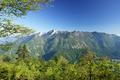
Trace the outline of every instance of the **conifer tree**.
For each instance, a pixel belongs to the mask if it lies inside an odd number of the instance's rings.
[[[20,60],[29,61],[30,57],[30,53],[26,45],[22,45],[24,46],[19,46],[19,47],[16,53],[18,56],[18,58],[16,59]]]

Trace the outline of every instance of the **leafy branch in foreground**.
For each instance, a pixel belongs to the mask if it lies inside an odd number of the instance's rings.
[[[33,30],[28,28],[20,25],[15,24],[10,20],[6,20],[2,22],[0,22],[0,37],[5,37],[15,33],[28,34],[32,33],[33,32],[35,31]]]
[[[51,0],[0,0],[0,9],[1,13],[9,15],[13,15],[19,17],[23,15],[26,15],[28,11],[32,11],[40,9],[44,4],[49,4]]]

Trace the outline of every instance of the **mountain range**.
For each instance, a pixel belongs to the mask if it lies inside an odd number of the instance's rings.
[[[25,44],[26,44],[32,56],[38,56],[46,60],[48,60],[58,56],[63,56],[69,60],[71,61],[75,61],[79,59],[82,55],[84,55],[86,50],[88,50],[92,51],[96,53],[96,55],[101,56],[107,56],[114,59],[120,59],[120,37],[116,35],[112,34],[109,34],[97,32],[89,32],[71,31],[73,32],[65,31],[58,31],[52,30],[42,34],[40,33],[36,33],[28,35],[22,36],[15,35],[11,37],[0,38],[0,51],[1,53],[10,54],[15,54],[18,49],[19,46]],[[9,44],[13,44],[9,46],[8,50],[3,48]]]

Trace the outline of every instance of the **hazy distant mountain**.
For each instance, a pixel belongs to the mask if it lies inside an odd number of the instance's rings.
[[[120,59],[120,37],[112,34],[101,33],[95,32],[85,32],[75,31],[71,32],[65,31],[58,31],[52,30],[46,33],[42,34],[39,33],[26,36],[19,38],[15,41],[14,42],[14,43],[11,50],[6,53],[11,53],[11,54],[16,52],[16,51],[19,46],[19,45],[26,44],[30,51],[34,56],[40,56],[45,59],[48,60],[55,57],[56,56],[62,55],[68,59],[72,61],[78,60],[80,56],[84,54],[84,51],[87,49],[96,52],[97,55],[102,56],[108,56],[112,58]]]

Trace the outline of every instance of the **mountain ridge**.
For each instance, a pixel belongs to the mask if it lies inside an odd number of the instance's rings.
[[[99,56],[107,56],[111,58],[120,59],[120,49],[119,51],[120,45],[120,37],[116,35],[112,34],[101,33],[97,32],[90,32],[72,31],[56,31],[52,30],[42,34],[40,33],[34,33],[30,35],[28,35],[21,37],[14,42],[14,44],[11,49],[6,52],[9,53],[14,54],[17,50],[19,46],[24,44],[27,45],[28,49],[29,49],[31,54],[35,56],[39,56],[46,60],[48,60],[61,55],[65,57],[71,61],[75,61],[79,59],[81,55],[85,54],[84,51],[86,49],[90,50],[94,52]]]

